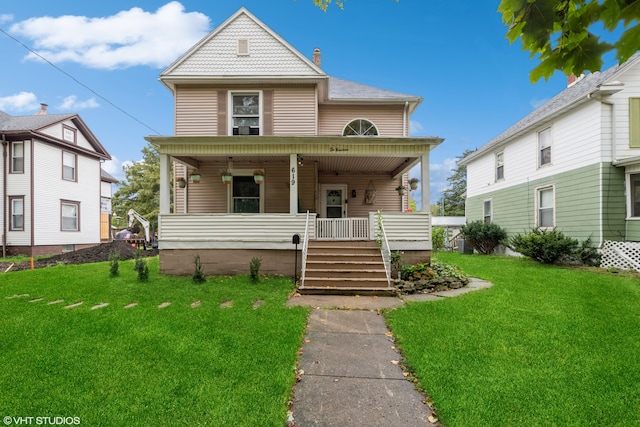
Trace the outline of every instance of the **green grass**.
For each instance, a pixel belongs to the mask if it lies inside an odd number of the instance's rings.
[[[150,278],[148,282],[138,282],[132,260],[120,262],[120,276],[110,277],[108,263],[56,267],[0,275],[0,416],[51,416],[80,417],[81,425],[102,426],[124,425],[132,426],[194,425],[281,426],[285,423],[287,406],[295,379],[295,366],[308,311],[304,308],[286,308],[284,304],[293,287],[291,279],[265,278],[253,285],[247,276],[209,278],[206,284],[194,284],[189,278],[158,275],[158,259],[150,260]],[[63,306],[83,300],[82,306],[66,310]],[[107,301],[110,305],[95,311],[90,307]],[[234,301],[231,308],[220,308],[223,301]],[[46,305],[56,299],[65,299],[64,304]],[[162,310],[157,307],[168,300],[172,304]],[[128,309],[122,307],[134,301],[139,305]],[[22,294],[30,296],[10,299],[4,297]],[[256,300],[265,301],[259,308],[253,308]],[[199,308],[190,307],[193,301],[201,301]],[[27,302],[38,297],[45,298],[40,302]]]
[[[442,253],[435,258],[461,267],[468,274],[495,283],[492,288],[436,302],[413,303],[385,314],[409,367],[421,381],[422,386],[433,400],[441,421],[447,426],[640,426],[640,280],[636,277],[544,265],[525,259]]]

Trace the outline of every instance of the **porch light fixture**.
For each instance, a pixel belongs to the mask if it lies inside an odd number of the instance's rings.
[[[357,197],[357,193],[355,189],[354,188],[351,192],[351,194],[352,198],[356,198]]]
[[[303,162],[304,160],[302,156],[301,155],[297,155],[297,159],[298,165],[302,167],[303,166]]]

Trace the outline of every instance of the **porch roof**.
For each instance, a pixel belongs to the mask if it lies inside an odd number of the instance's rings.
[[[301,136],[149,136],[144,139],[159,147],[160,154],[172,155],[176,160],[196,168],[201,160],[226,162],[229,157],[249,157],[254,161],[262,164],[269,161],[288,161],[290,153],[303,156],[304,161],[317,163],[319,171],[334,171],[359,173],[364,172],[390,173],[395,176],[405,172],[418,163],[422,157],[444,140],[437,137],[398,137],[394,138],[376,137]]]

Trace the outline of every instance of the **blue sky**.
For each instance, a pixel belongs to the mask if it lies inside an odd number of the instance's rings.
[[[314,6],[312,0],[209,0],[151,1],[111,0],[107,2],[26,0],[6,3],[0,11],[0,28],[9,35],[0,34],[0,50],[3,54],[0,90],[0,109],[12,115],[29,115],[38,111],[41,103],[48,103],[50,113],[78,113],[114,158],[104,168],[118,178],[123,178],[122,165],[140,159],[145,136],[153,134],[169,135],[173,133],[173,107],[171,93],[156,80],[163,69],[206,34],[243,6],[309,58],[316,47],[322,50],[322,68],[328,75],[390,90],[421,96],[424,100],[412,117],[412,136],[439,136],[446,140],[431,153],[431,202],[438,200],[457,157],[467,149],[476,149],[566,87],[566,77],[558,72],[548,81],[530,82],[528,73],[537,63],[516,44],[510,45],[505,36],[506,29],[497,10],[499,0],[355,0],[346,0],[344,11],[332,6],[326,13]],[[11,37],[27,45],[55,65],[58,69],[37,58]],[[606,67],[614,64],[610,56]]]

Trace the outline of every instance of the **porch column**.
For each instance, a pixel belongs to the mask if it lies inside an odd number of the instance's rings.
[[[422,200],[420,212],[430,212],[430,187],[429,164],[429,153],[427,152],[421,156],[421,179],[422,183],[421,188],[421,196]]]
[[[168,155],[164,154],[160,154],[160,214],[166,214],[170,213],[170,187],[172,184],[170,173],[170,160]]]
[[[290,154],[290,172],[289,170],[290,178],[290,214],[298,214],[298,173],[297,154]]]

